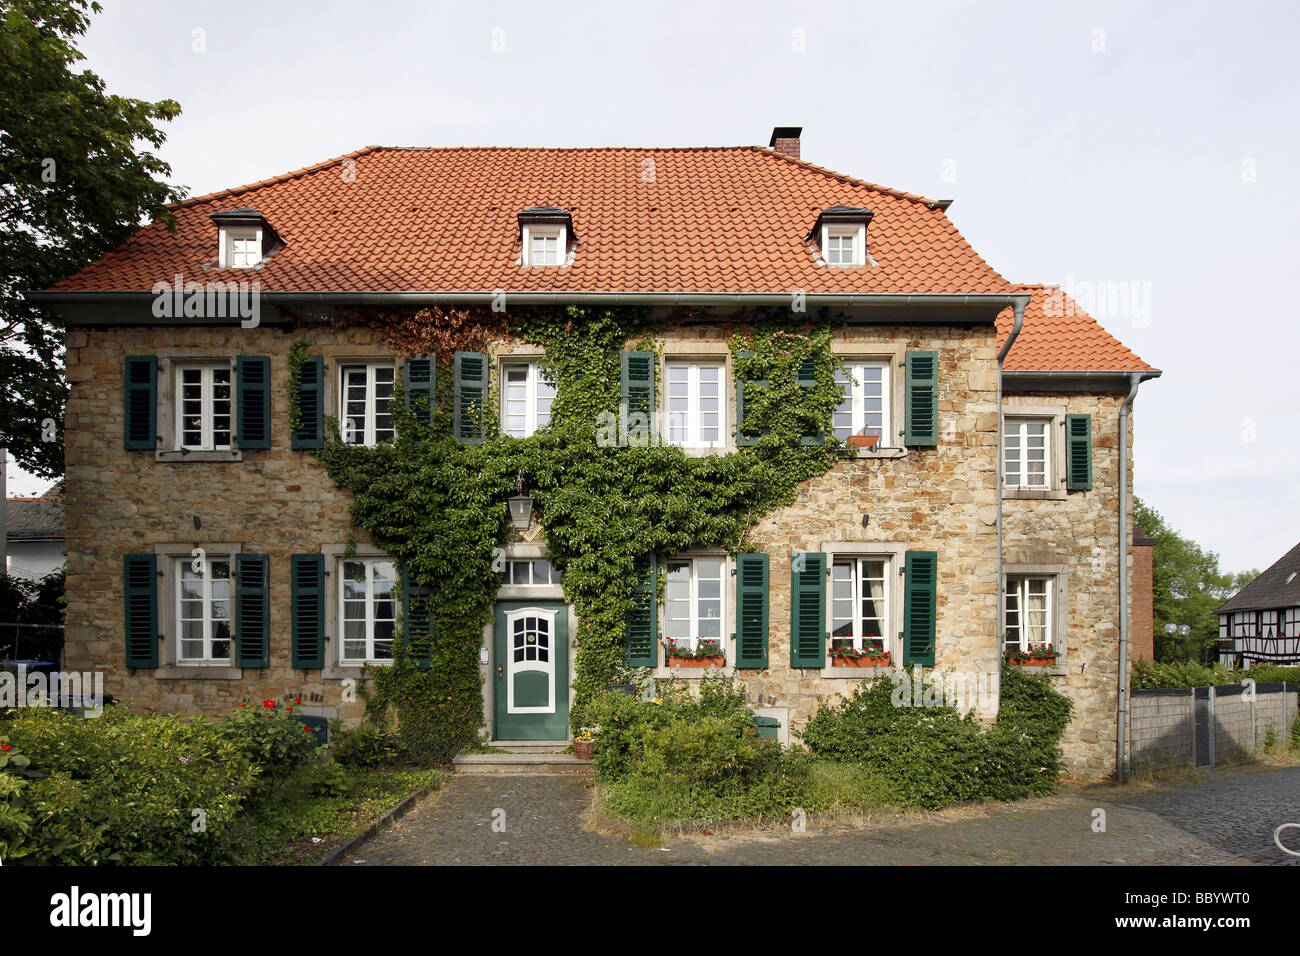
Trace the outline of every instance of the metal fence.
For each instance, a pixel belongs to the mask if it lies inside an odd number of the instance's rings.
[[[1130,697],[1128,765],[1130,770],[1176,767],[1206,768],[1263,750],[1271,739],[1284,746],[1298,712],[1298,684],[1277,682],[1251,685],[1241,684],[1191,688],[1133,690]]]

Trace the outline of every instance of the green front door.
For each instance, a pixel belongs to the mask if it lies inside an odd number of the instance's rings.
[[[494,689],[494,738],[499,740],[568,740],[569,667],[567,634],[568,608],[563,602],[504,601],[496,604],[493,669]]]

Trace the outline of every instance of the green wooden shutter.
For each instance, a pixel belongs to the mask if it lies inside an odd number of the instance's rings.
[[[770,382],[766,379],[746,379],[736,374],[736,415],[737,419],[736,440],[737,447],[753,446],[758,444],[763,434],[767,434],[768,429],[746,428],[746,420],[749,410],[748,396],[755,389],[767,388]],[[742,361],[754,357],[752,352],[740,352],[736,357]]]
[[[765,553],[740,553],[736,557],[737,627],[735,636],[736,646],[735,662],[737,667],[762,669],[768,666],[769,600],[769,556]]]
[[[904,593],[904,664],[935,666],[935,657],[937,571],[937,553],[930,551],[907,551],[905,556]]]
[[[817,357],[810,357],[802,361],[797,371],[796,382],[805,393],[817,385]],[[825,443],[825,433],[822,428],[815,432],[802,435],[800,440],[802,445],[819,445]]]
[[[1067,449],[1067,490],[1091,490],[1093,486],[1093,474],[1091,428],[1091,414],[1068,414],[1065,418]]]
[[[431,666],[433,630],[433,619],[429,589],[414,582],[409,567],[403,567],[403,605],[404,635],[407,656],[426,668]]]
[[[436,367],[433,358],[428,356],[411,357],[405,364],[403,370],[405,399],[406,407],[412,410],[417,421],[427,424],[431,421],[436,401],[435,385],[436,381]]]
[[[157,360],[155,356],[129,356],[125,358],[124,379],[124,448],[128,450],[153,450],[157,448],[156,400],[157,378]]]
[[[825,619],[827,556],[823,553],[803,552],[792,555],[791,590],[791,666],[797,668],[821,668],[825,666],[827,637]]]
[[[905,419],[904,444],[910,447],[934,447],[938,442],[938,351],[907,351],[905,362],[906,371],[905,386]]]
[[[481,353],[457,351],[454,357],[454,378],[453,433],[459,440],[468,444],[476,444],[484,439],[486,432],[486,405],[488,400],[490,379],[488,357]]]
[[[322,669],[325,661],[325,603],[324,558],[319,554],[293,554],[291,558],[291,614],[292,668],[297,669]]]
[[[237,599],[235,629],[238,666],[245,668],[269,668],[269,617],[268,556],[239,553],[235,558]]]
[[[657,643],[658,634],[657,621],[657,565],[655,555],[649,554],[637,560],[634,567],[637,583],[634,608],[627,618],[626,631],[627,656],[629,667],[654,667],[658,664]]]
[[[240,449],[269,449],[271,428],[270,421],[271,402],[270,389],[270,361],[269,357],[247,356],[236,357],[237,421],[237,444]]]
[[[323,392],[324,364],[321,356],[311,356],[302,364],[298,392],[298,404],[301,415],[301,426],[291,435],[291,448],[296,449],[322,448],[324,443],[324,397]]]
[[[621,402],[629,414],[636,413],[651,415],[655,407],[655,353],[647,351],[622,351],[621,356]]]
[[[124,556],[125,653],[127,668],[156,668],[158,664],[157,590],[157,567],[155,554],[130,554]]]

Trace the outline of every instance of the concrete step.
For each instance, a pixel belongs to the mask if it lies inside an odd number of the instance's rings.
[[[453,765],[458,772],[477,774],[559,774],[579,773],[588,774],[593,772],[591,760],[580,760],[571,754],[555,753],[490,753],[486,754],[461,754],[454,758]]]
[[[490,742],[490,746],[511,753],[562,753],[570,745],[570,740],[536,741],[531,740],[522,741],[496,740]]]

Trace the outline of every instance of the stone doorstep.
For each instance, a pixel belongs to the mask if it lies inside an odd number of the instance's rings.
[[[453,759],[453,766],[459,773],[476,774],[539,774],[592,773],[592,760],[580,760],[572,754],[554,753],[488,753],[484,754],[460,754]]]
[[[563,753],[570,743],[568,739],[563,740],[541,741],[528,740],[524,741],[494,740],[487,743],[491,746],[513,754],[536,753]]]

